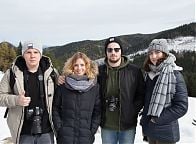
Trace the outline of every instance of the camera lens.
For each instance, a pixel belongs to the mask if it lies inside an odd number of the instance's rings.
[[[117,98],[113,96],[109,97],[110,98],[106,101],[108,104],[108,110],[111,112],[115,111],[117,109],[118,105],[118,98]]]
[[[26,116],[27,120],[31,120],[32,122],[31,133],[34,134],[40,134],[42,133],[42,129],[41,125],[42,119],[43,110],[39,107],[36,107],[32,109],[28,109],[27,107]]]
[[[116,107],[117,108],[115,104],[113,103],[112,102],[109,106],[108,110],[109,108],[109,112],[110,110],[111,112],[115,111]]]
[[[33,118],[33,122],[31,132],[33,134],[41,134],[42,133],[41,120],[41,116],[34,116]]]

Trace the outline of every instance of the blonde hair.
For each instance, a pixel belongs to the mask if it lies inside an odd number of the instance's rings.
[[[76,62],[79,58],[83,60],[85,63],[86,70],[86,74],[89,79],[94,79],[98,74],[98,67],[96,63],[92,61],[88,56],[81,52],[76,52],[78,53],[75,53],[72,57],[67,60],[67,62],[65,62],[63,70],[63,75],[67,76],[71,74],[73,74],[73,72],[74,66]]]

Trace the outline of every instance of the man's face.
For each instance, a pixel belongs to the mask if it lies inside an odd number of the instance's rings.
[[[33,48],[29,48],[31,49],[27,49],[24,53],[23,56],[25,60],[26,64],[29,70],[30,69],[35,68],[39,66],[40,58],[41,60],[41,55],[39,51],[39,50]]]
[[[121,58],[121,49],[119,44],[115,42],[111,42],[113,43],[109,43],[106,50],[107,56],[108,61],[112,63],[117,63]]]

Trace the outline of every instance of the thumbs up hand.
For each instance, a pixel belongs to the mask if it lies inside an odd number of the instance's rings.
[[[31,100],[31,98],[29,97],[25,97],[25,92],[21,93],[23,94],[19,94],[19,96],[18,96],[16,101],[17,105],[22,106],[28,106]]]

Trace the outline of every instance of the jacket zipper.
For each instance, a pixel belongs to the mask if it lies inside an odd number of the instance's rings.
[[[119,132],[121,129],[121,97],[120,84],[120,75],[118,70],[118,77],[119,83],[118,81],[119,85],[118,87],[120,88],[118,88],[119,92]]]

